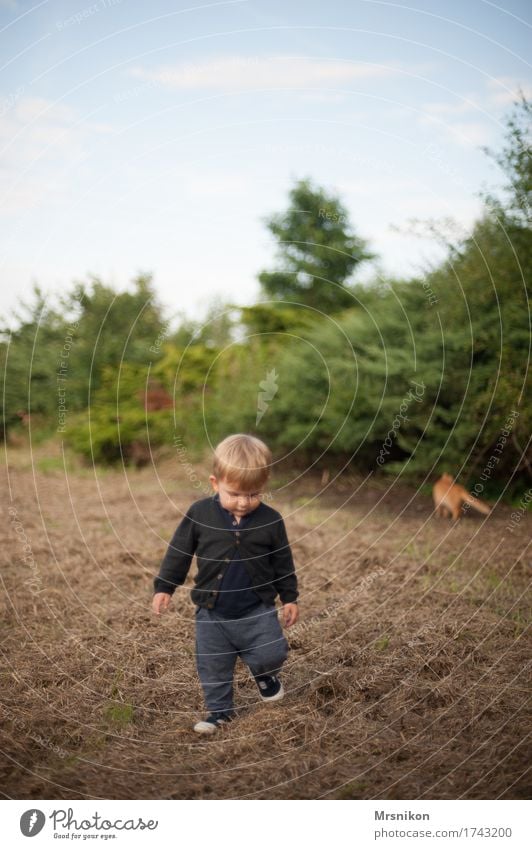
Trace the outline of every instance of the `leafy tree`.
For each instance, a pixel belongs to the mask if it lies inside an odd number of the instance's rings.
[[[2,418],[6,432],[29,415],[42,421],[57,414],[57,375],[61,352],[67,333],[67,323],[59,312],[49,305],[41,289],[35,284],[30,302],[19,301],[19,307],[13,313],[13,327],[3,326],[0,330],[3,380],[2,405]]]
[[[68,413],[84,409],[88,404],[90,393],[100,386],[104,367],[117,369],[123,360],[136,364],[146,364],[160,356],[159,339],[164,338],[165,324],[149,275],[139,275],[133,283],[133,291],[120,293],[94,279],[89,287],[77,284],[54,306],[37,285],[34,289],[31,303],[21,302],[13,317],[13,330],[6,326],[1,329],[1,353],[5,374],[2,415],[5,427],[11,427],[19,421],[21,415],[40,416],[41,425],[57,423],[60,400]]]
[[[518,223],[529,229],[532,225],[532,159],[531,155],[532,105],[521,92],[519,101],[514,104],[514,109],[507,119],[505,145],[500,152],[495,152],[485,147],[485,152],[495,160],[503,171],[506,181],[503,191],[503,197],[499,199],[487,193],[486,200],[499,213],[503,213],[505,219]]]
[[[182,314],[179,326],[175,332],[170,335],[168,341],[178,347],[185,347],[190,344],[199,344],[211,348],[220,348],[228,344],[233,340],[236,321],[235,312],[238,308],[234,305],[225,301],[221,296],[215,295],[209,302],[203,318],[198,320],[192,320]]]
[[[330,457],[350,458],[359,468],[377,468],[378,456],[384,457],[383,467],[390,472],[432,477],[446,468],[472,484],[478,480],[511,418],[511,432],[489,475],[493,492],[513,477],[512,488],[522,489],[531,472],[529,423],[532,419],[530,349],[531,232],[526,213],[529,194],[531,158],[524,155],[529,106],[522,105],[519,119],[510,121],[505,155],[499,159],[506,165],[507,191],[502,200],[491,199],[469,238],[450,248],[446,260],[425,276],[352,290],[357,306],[337,316],[337,328],[320,321],[310,328],[307,339],[323,360],[322,364],[294,346],[280,357],[277,364],[279,391],[272,405],[277,416],[263,420],[276,447],[289,449],[295,445],[312,460],[325,450]]]
[[[88,460],[109,464],[133,458],[133,448],[138,453],[141,448],[144,459],[148,461],[153,450],[162,444],[171,444],[174,427],[174,416],[173,403],[159,381],[152,378],[149,366],[124,362],[118,368],[111,366],[102,368],[100,387],[92,394],[90,407],[66,418],[66,441]]]
[[[266,220],[266,224],[278,243],[279,268],[273,271],[262,271],[258,276],[264,294],[272,298],[302,303],[327,313],[336,312],[352,306],[353,302],[349,279],[359,264],[373,257],[366,249],[365,242],[354,234],[349,223],[347,211],[336,197],[314,187],[309,179],[299,180],[290,192],[290,202],[287,211]]]
[[[303,309],[299,306],[267,303],[259,303],[254,305],[240,308],[240,323],[247,333],[251,335],[258,334],[269,335],[274,334],[293,333],[300,329],[307,327],[321,318],[321,314],[309,309]]]
[[[435,275],[434,285],[446,294],[440,306],[444,325],[463,328],[465,338],[469,337],[471,360],[464,400],[467,411],[468,440],[472,455],[468,467],[472,478],[480,473],[492,454],[507,420],[517,411],[510,436],[491,476],[502,481],[514,477],[513,486],[522,486],[523,481],[532,476],[532,459],[530,455],[530,421],[532,417],[532,385],[530,367],[532,270],[532,221],[530,211],[532,180],[532,158],[530,148],[532,107],[522,97],[507,121],[506,139],[501,153],[493,156],[502,168],[505,181],[500,197],[485,194],[485,210],[470,238],[465,240],[454,253],[452,268],[443,269]]]
[[[139,274],[133,281],[132,291],[117,292],[94,277],[87,289],[78,284],[62,302],[65,310],[75,315],[74,337],[69,364],[70,393],[79,409],[89,404],[89,395],[100,387],[104,367],[118,368],[122,361],[140,365],[158,359],[167,328],[161,307],[157,299],[151,276],[147,274]]]

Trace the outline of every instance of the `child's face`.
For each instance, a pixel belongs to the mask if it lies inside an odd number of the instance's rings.
[[[232,481],[228,481],[224,478],[219,479],[211,474],[210,481],[215,491],[219,493],[221,505],[238,517],[243,516],[255,509],[260,504],[262,492],[255,490],[243,490],[237,482]]]

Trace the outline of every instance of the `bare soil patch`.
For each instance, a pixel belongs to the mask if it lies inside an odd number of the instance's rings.
[[[508,530],[511,509],[500,506],[488,517],[469,515],[456,525],[433,518],[431,500],[412,489],[349,477],[333,483],[322,493],[318,477],[284,485],[272,504],[284,514],[297,565],[301,591],[301,621],[286,633],[292,648],[283,675],[287,696],[281,704],[262,705],[243,665],[237,669],[237,693],[241,717],[213,740],[196,739],[191,726],[204,710],[194,663],[193,608],[188,592],[195,566],[167,616],[157,620],[150,613],[152,580],[182,511],[205,493],[170,459],[153,469],[87,470],[47,445],[29,454],[24,448],[10,449],[2,493],[4,521],[1,550],[2,598],[1,781],[6,798],[213,798],[475,799],[526,798],[530,795],[530,545],[532,518],[525,515],[514,530]],[[198,479],[207,483],[208,469],[197,463]]]

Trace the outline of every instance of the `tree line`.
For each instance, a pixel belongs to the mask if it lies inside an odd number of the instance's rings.
[[[356,235],[340,198],[313,184],[310,178],[298,180],[290,191],[287,210],[265,220],[278,248],[271,268],[260,272],[261,299],[251,307],[214,300],[204,320],[170,319],[160,304],[151,274],[138,274],[127,292],[117,292],[94,277],[52,301],[36,286],[30,304],[22,303],[0,334],[0,354],[3,376],[2,414],[4,439],[30,426],[35,436],[60,438],[93,463],[145,462],[153,450],[179,442],[193,457],[229,432],[247,431],[266,439],[282,461],[338,471],[349,468],[402,475],[416,480],[448,470],[472,484],[482,479],[484,495],[504,491],[511,499],[530,485],[532,474],[530,447],[530,365],[531,206],[530,105],[523,97],[508,118],[504,148],[495,157],[505,177],[505,187],[496,195],[485,195],[483,212],[469,236],[447,246],[445,259],[427,272],[407,279],[376,279],[363,285],[356,282],[358,266],[374,258],[364,241]]]

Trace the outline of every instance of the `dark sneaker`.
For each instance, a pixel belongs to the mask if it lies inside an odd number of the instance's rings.
[[[194,731],[199,734],[206,735],[214,734],[216,730],[232,721],[234,717],[230,714],[218,713],[211,713],[207,719],[196,723],[194,727]]]
[[[259,689],[259,693],[263,701],[276,701],[280,700],[284,697],[285,693],[283,686],[279,678],[273,675],[263,675],[254,677]]]

